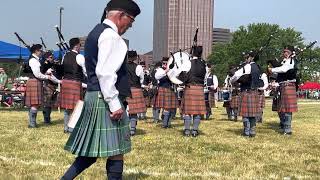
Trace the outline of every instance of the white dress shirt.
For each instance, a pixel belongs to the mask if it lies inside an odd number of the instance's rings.
[[[160,67],[159,66],[156,70],[155,77],[156,80],[159,80],[166,76],[166,73],[164,69]]]
[[[38,57],[34,54],[31,55],[33,56],[29,61],[29,65],[31,68],[33,75],[38,79],[42,80],[49,79],[49,75],[42,74],[40,70],[41,65],[39,61],[39,57]]]
[[[111,112],[114,112],[121,109],[121,104],[118,97],[119,93],[115,86],[117,79],[117,72],[120,68],[123,63],[128,49],[126,44],[122,38],[118,33],[118,29],[116,25],[112,21],[105,19],[103,23],[108,25],[112,28],[107,28],[103,31],[98,40],[98,60],[97,65],[95,70],[97,77],[99,81],[101,92],[105,100],[108,104]]]
[[[82,54],[78,54],[76,57],[76,61],[79,66],[81,66],[82,70],[83,70],[83,74],[87,77],[87,74],[85,64],[85,58]]]
[[[266,90],[268,87],[269,86],[267,74],[264,73],[262,74],[260,79],[263,81],[264,85],[264,86],[257,89],[261,90]]]
[[[233,83],[236,82],[240,77],[247,74],[251,74],[251,64],[255,63],[253,62],[247,64],[246,65],[242,68],[241,68],[235,72],[235,73],[231,78],[230,80],[232,84]],[[245,72],[243,72],[243,69],[244,67]]]
[[[291,59],[292,58],[286,58],[281,62],[282,64],[282,66],[274,68],[272,68],[272,73],[286,73],[288,70],[293,69],[294,69],[294,63],[295,63],[293,59],[291,64],[290,65]]]
[[[141,65],[137,65],[135,72],[136,74],[140,79],[141,88],[142,87],[144,87],[143,83],[144,81],[144,71],[142,66]]]

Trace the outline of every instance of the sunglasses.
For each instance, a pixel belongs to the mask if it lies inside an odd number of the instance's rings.
[[[135,21],[134,17],[133,17],[127,13],[125,12],[123,12],[125,16],[126,16],[130,19],[132,23]]]

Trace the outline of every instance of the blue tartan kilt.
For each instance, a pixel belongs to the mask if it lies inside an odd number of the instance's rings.
[[[85,96],[84,105],[79,119],[64,148],[65,149],[78,156],[93,157],[107,157],[114,156],[127,153],[131,151],[131,145],[129,123],[130,121],[125,111],[121,120],[111,120],[108,105],[104,100],[102,96],[100,91],[93,91],[91,92],[87,92]]]

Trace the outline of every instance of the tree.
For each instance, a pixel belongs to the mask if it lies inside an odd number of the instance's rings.
[[[275,24],[260,23],[256,24],[250,24],[246,27],[242,26],[236,31],[233,34],[233,38],[230,44],[219,44],[213,47],[213,53],[208,57],[208,61],[213,64],[215,68],[214,73],[219,77],[219,82],[223,82],[224,79],[227,74],[230,65],[237,65],[243,61],[242,52],[247,52],[251,50],[257,50],[261,47],[265,45],[271,35],[273,35],[269,45],[262,51],[260,55],[260,59],[257,63],[262,67],[263,71],[267,69],[267,61],[272,59],[281,57],[282,50],[284,46],[289,45],[303,47],[303,38],[300,32],[296,31],[292,28],[288,28],[284,29]]]

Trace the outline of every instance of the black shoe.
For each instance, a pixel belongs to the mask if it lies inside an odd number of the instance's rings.
[[[131,136],[135,136],[136,132],[135,130],[130,130],[130,134]]]
[[[251,136],[250,135],[243,133],[242,132],[242,136],[247,137]]]
[[[68,130],[64,130],[65,135],[66,134],[70,132]]]
[[[251,138],[253,138],[257,135],[255,134],[250,134],[249,137]]]
[[[198,130],[193,130],[192,133],[192,137],[197,137],[199,135]]]
[[[185,129],[183,134],[185,135],[183,136],[189,137],[190,135],[190,130]]]
[[[162,128],[167,129],[168,127],[169,126],[164,126],[163,124]]]
[[[28,125],[28,128],[37,128],[37,126],[34,126]]]
[[[48,125],[46,126],[51,125],[52,125],[52,122],[44,122],[44,125]]]
[[[283,135],[287,135],[291,136],[292,134],[292,132],[283,132]]]

